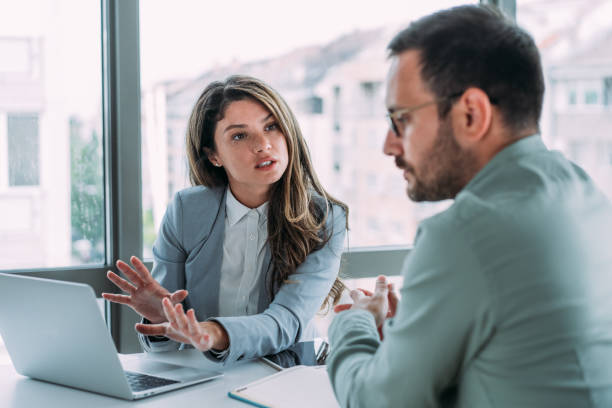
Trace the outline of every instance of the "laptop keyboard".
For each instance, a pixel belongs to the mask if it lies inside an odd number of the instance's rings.
[[[131,388],[135,392],[142,391],[163,386],[178,383],[178,381],[171,380],[154,376],[138,373],[133,372],[125,371],[126,376],[128,381]]]

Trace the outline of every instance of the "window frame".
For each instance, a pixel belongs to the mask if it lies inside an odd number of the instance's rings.
[[[104,264],[76,266],[60,268],[36,268],[1,270],[2,273],[17,273],[29,276],[89,284],[99,298],[103,292],[115,292],[115,288],[106,277],[106,272],[110,269],[117,271],[114,265],[117,259],[129,259],[131,255],[142,256],[141,162],[140,105],[139,0],[100,0],[101,11],[102,109],[104,184],[105,235],[106,253]],[[107,322],[119,352],[129,352],[140,351],[133,331],[133,321],[137,319],[132,311],[107,302],[105,307]]]

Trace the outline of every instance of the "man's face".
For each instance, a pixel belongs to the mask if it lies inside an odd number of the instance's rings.
[[[388,74],[386,104],[390,113],[403,109],[423,105],[422,107],[401,116],[396,122],[399,132],[399,137],[392,129],[388,130],[384,146],[384,153],[395,157],[396,165],[404,171],[404,177],[407,182],[407,194],[414,201],[437,201],[455,197],[468,181],[476,162],[471,152],[462,150],[455,138],[453,131],[450,112],[444,119],[440,120],[436,103],[427,104],[436,100],[435,94],[428,90],[421,78],[419,53],[415,51],[406,51],[394,57]]]

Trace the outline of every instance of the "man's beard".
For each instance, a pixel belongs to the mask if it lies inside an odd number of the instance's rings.
[[[456,141],[451,125],[450,120],[441,120],[436,140],[428,156],[419,170],[407,164],[401,157],[396,157],[396,165],[412,174],[414,181],[412,185],[408,187],[407,192],[410,199],[416,202],[429,201],[437,201],[454,198],[463,188],[475,173],[477,164],[473,153],[463,150]]]

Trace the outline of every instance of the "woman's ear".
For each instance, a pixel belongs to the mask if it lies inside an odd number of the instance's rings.
[[[219,158],[217,154],[209,148],[205,147],[202,148],[203,153],[207,156],[208,160],[215,166],[217,167],[221,167],[222,163]]]

